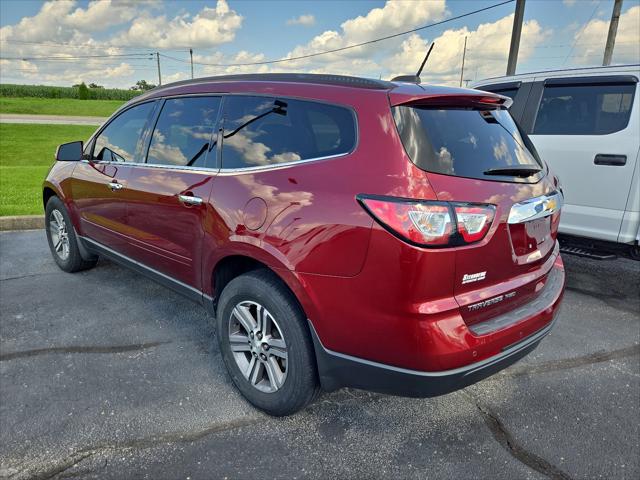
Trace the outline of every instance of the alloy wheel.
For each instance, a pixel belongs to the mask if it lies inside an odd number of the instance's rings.
[[[51,212],[49,219],[49,228],[53,249],[60,259],[64,261],[69,257],[70,249],[70,245],[66,223],[63,216],[59,210],[55,209]]]
[[[252,301],[244,301],[239,303],[233,308],[229,320],[229,343],[235,362],[244,376],[255,389],[267,393],[274,393],[283,386],[287,375],[288,357],[287,346],[281,330],[276,320],[264,306]]]

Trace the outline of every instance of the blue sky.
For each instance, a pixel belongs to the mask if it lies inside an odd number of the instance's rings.
[[[142,78],[157,83],[156,63],[142,55],[157,51],[167,56],[161,58],[164,82],[189,77],[188,47],[193,47],[196,61],[205,64],[245,63],[300,55],[340,47],[432,23],[495,4],[500,0],[350,1],[160,1],[121,2],[105,0],[50,3],[32,0],[1,0],[0,5],[0,81],[18,83],[70,84],[79,81],[94,82],[110,86],[126,87]],[[269,71],[300,71],[341,73],[386,78],[399,73],[413,73],[430,41],[436,40],[436,46],[424,77],[432,83],[458,83],[464,37],[468,38],[465,79],[473,80],[505,73],[514,2],[410,35],[342,53],[301,61],[266,66],[226,67],[196,65],[196,76],[240,72]],[[571,66],[598,65],[601,61],[613,0],[527,0],[518,73]],[[624,0],[614,63],[640,63],[640,4],[638,0]],[[88,60],[76,58],[86,54],[110,56]]]

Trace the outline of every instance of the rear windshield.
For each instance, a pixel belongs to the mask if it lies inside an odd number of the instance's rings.
[[[480,110],[457,108],[440,109],[412,106],[393,106],[393,115],[406,152],[416,165],[425,171],[454,176],[492,180],[522,182],[536,182],[543,176],[542,172],[527,178],[504,175],[484,175],[489,170],[524,165],[542,168],[542,164],[538,158],[534,148],[527,136],[519,130],[507,110]]]

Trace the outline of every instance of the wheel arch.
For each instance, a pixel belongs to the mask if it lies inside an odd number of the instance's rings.
[[[224,287],[232,280],[245,273],[255,270],[262,269],[271,272],[287,289],[298,304],[305,316],[308,318],[310,313],[306,295],[295,273],[283,266],[277,266],[271,261],[242,253],[230,253],[227,255],[219,258],[213,267],[209,281],[212,295],[213,305],[214,312],[217,307],[217,301]]]
[[[262,248],[259,244],[248,241],[231,241],[215,248],[207,249],[208,254],[204,253],[203,264],[203,276],[202,280],[203,292],[206,296],[210,295],[211,301],[204,300],[214,315],[217,307],[217,299],[225,285],[234,278],[241,274],[256,268],[262,268],[270,271],[285,285],[297,302],[305,316],[312,321],[319,318],[319,313],[310,293],[305,288],[304,281],[288,262],[286,257],[276,250],[272,252],[268,248]]]
[[[51,197],[56,196],[60,198],[64,201],[64,198],[59,191],[54,185],[49,182],[45,182],[43,186],[43,193],[42,191],[43,199],[43,207],[46,208],[47,203]]]

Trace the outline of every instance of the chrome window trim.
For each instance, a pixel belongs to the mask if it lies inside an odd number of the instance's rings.
[[[99,161],[92,161],[84,158],[81,162],[86,164],[91,163],[102,165],[110,165],[110,164],[122,166],[148,167],[153,168],[171,170],[183,170],[200,172],[209,174],[212,173],[216,173],[220,170],[217,168],[213,168],[189,166],[185,166],[162,164],[150,164],[143,162],[125,162]]]
[[[559,191],[554,192],[536,197],[516,203],[511,207],[508,219],[508,224],[517,224],[547,217],[559,211],[563,205],[563,196]]]
[[[82,163],[91,163],[103,165],[112,164],[122,166],[127,166],[146,167],[170,170],[176,170],[199,171],[203,173],[219,173],[223,175],[229,175],[265,171],[286,168],[298,165],[343,157],[350,155],[351,153],[333,155],[314,158],[298,161],[260,166],[240,168],[234,168],[224,169],[200,167],[159,164],[150,164],[142,162],[127,162],[97,161],[92,162],[86,159],[81,160]]]
[[[225,175],[241,174],[246,173],[274,170],[315,162],[343,157],[353,154],[351,152],[327,156],[319,157],[296,161],[265,165],[239,168],[222,168],[219,170],[220,174]]]

